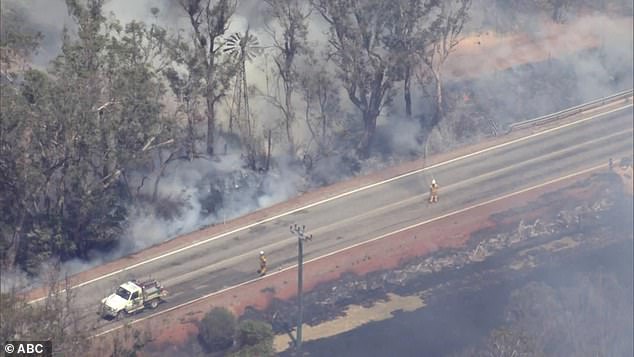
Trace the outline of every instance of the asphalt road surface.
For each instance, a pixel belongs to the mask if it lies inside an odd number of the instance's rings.
[[[288,231],[291,224],[305,224],[307,232],[313,234],[313,240],[305,245],[305,260],[310,259],[476,204],[607,162],[609,157],[631,156],[633,143],[633,106],[624,104],[609,112],[598,110],[580,117],[580,121],[559,126],[475,153],[434,165],[422,171],[339,198],[218,238],[192,248],[172,254],[166,254],[162,258],[73,289],[83,312],[82,320],[98,334],[123,324],[184,303],[213,292],[256,278],[258,266],[258,252],[263,249],[267,254],[270,271],[295,265],[297,250],[297,238]],[[155,310],[142,312],[119,322],[99,319],[96,313],[101,298],[112,292],[117,285],[132,278],[142,279],[150,276],[160,280],[170,292],[169,301]],[[432,205],[427,204],[429,183],[434,177],[440,186],[439,203]]]

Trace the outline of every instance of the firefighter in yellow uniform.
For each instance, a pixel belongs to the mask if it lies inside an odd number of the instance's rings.
[[[266,256],[265,256],[263,251],[260,251],[260,257],[259,255],[260,265],[260,270],[259,268],[257,272],[262,276],[265,275],[267,270],[267,261]]]
[[[438,186],[435,179],[433,179],[431,185],[430,184],[430,189],[429,202],[432,203],[438,202]]]

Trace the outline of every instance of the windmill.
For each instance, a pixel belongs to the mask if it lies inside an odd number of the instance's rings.
[[[247,134],[250,138],[252,134],[252,126],[249,109],[248,100],[248,92],[246,74],[246,62],[254,59],[256,55],[260,54],[263,47],[259,45],[259,41],[254,35],[249,33],[249,28],[244,35],[237,33],[233,33],[226,41],[224,47],[223,52],[228,54],[236,60],[238,65],[238,70],[234,87],[234,93],[230,110],[230,115],[229,130],[232,131],[233,127],[233,120],[235,116],[239,120],[243,117],[246,124]]]

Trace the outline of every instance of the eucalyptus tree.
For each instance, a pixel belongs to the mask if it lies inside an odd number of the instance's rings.
[[[191,26],[192,34],[193,53],[188,55],[187,72],[192,73],[196,72],[200,74],[200,94],[204,99],[206,106],[205,114],[207,125],[206,149],[208,155],[214,155],[214,140],[216,129],[216,106],[229,87],[234,70],[226,56],[222,56],[223,38],[228,28],[229,22],[236,9],[237,0],[178,0],[181,8],[186,14]]]
[[[341,122],[340,96],[338,90],[337,83],[328,72],[323,64],[313,57],[310,57],[304,67],[305,69],[299,74],[298,83],[299,91],[304,104],[303,113],[307,128],[311,134],[311,141],[307,145],[308,148],[313,140],[317,143],[317,154],[322,155],[327,154],[333,151],[336,139],[332,132]]]
[[[425,48],[422,57],[423,61],[428,68],[433,79],[435,107],[435,114],[432,119],[428,124],[432,128],[439,123],[442,118],[444,106],[443,91],[443,79],[442,74],[445,62],[451,53],[459,43],[461,39],[460,36],[465,23],[468,19],[469,11],[473,0],[447,0],[439,2],[439,13],[431,25],[429,31],[430,31],[431,41]]]
[[[330,57],[339,69],[338,76],[346,91],[350,100],[361,113],[362,121],[361,136],[357,146],[357,151],[360,157],[365,158],[369,156],[376,130],[377,120],[383,108],[391,100],[393,84],[398,78],[395,58],[393,53],[386,49],[383,40],[391,21],[386,15],[392,5],[392,1],[370,0],[351,1],[347,0],[312,0],[313,5],[330,26],[329,36],[328,40],[331,48]]]
[[[430,45],[433,39],[431,35],[429,27],[433,22],[434,15],[441,3],[437,0],[394,0],[386,15],[391,19],[385,39],[386,46],[396,54],[399,77],[403,82],[403,97],[406,116],[411,117],[412,111],[411,83],[417,69],[422,62],[419,55]]]
[[[173,121],[161,115],[163,91],[159,78],[160,60],[166,31],[154,26],[148,27],[140,23],[131,23],[124,27],[105,18],[102,11],[103,0],[76,1],[67,0],[68,12],[77,25],[75,34],[65,29],[61,54],[53,62],[49,71],[31,70],[24,73],[22,82],[2,91],[11,105],[2,108],[2,118],[20,118],[2,129],[3,153],[12,158],[10,164],[1,159],[0,165],[6,166],[11,171],[3,185],[14,199],[13,230],[6,250],[12,254],[7,260],[18,263],[30,271],[48,257],[62,258],[87,257],[90,250],[115,245],[119,239],[130,196],[125,173],[151,166],[152,156],[151,149],[168,142]],[[6,143],[4,138],[14,137]]]

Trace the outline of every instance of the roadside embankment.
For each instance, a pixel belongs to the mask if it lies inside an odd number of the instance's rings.
[[[305,268],[306,324],[316,325],[342,315],[346,307],[354,303],[373,302],[386,297],[390,291],[403,296],[402,287],[395,286],[394,281],[407,281],[398,267],[411,267],[411,262],[415,260],[418,273],[426,274],[427,283],[410,281],[405,285],[410,289],[426,290],[432,280],[438,283],[452,279],[444,273],[440,278],[437,273],[448,271],[458,274],[468,265],[479,262],[485,263],[509,247],[528,249],[554,241],[550,247],[575,246],[574,239],[542,235],[555,225],[574,226],[575,216],[558,215],[569,207],[582,207],[579,214],[590,212],[585,205],[601,192],[612,189],[616,177],[606,179],[598,176],[578,182],[588,174],[568,178],[455,214],[319,259],[307,262]],[[152,336],[153,340],[146,348],[146,354],[155,351],[175,353],[197,333],[197,321],[214,306],[230,307],[237,315],[257,316],[269,320],[275,314],[279,321],[292,321],[296,288],[296,269],[287,269],[238,287],[216,293],[177,310],[168,310],[159,315],[138,323],[134,327]],[[530,253],[526,257],[515,262],[514,266],[519,270],[522,265],[531,266]],[[547,217],[558,217],[556,223],[544,224]],[[515,232],[504,236],[497,232]]]
[[[318,287],[306,298],[308,306],[320,306],[305,320],[316,325],[304,330],[304,341],[321,340],[355,330],[361,325],[373,322],[374,328],[364,329],[365,335],[377,332],[378,322],[408,311],[418,302],[423,310],[430,309],[434,312],[412,314],[428,317],[448,308],[444,303],[459,296],[466,299],[473,293],[500,300],[504,297],[480,292],[498,286],[509,287],[515,283],[542,276],[544,271],[556,271],[569,263],[579,265],[585,257],[601,256],[624,243],[632,245],[632,196],[622,196],[623,190],[616,175],[606,173],[597,175],[560,190],[548,193],[535,200],[492,216],[495,226],[471,233],[471,242],[463,248],[444,250],[428,256],[412,259],[396,269],[359,276],[349,275],[338,281]],[[426,355],[444,355],[448,350],[429,338],[443,333],[429,330],[431,321],[418,324],[406,318],[404,323],[409,323],[414,332],[425,326],[419,337],[429,339],[425,343],[413,343]],[[476,334],[470,334],[468,327],[454,325],[446,320],[465,318],[449,311],[441,318],[446,322],[435,328],[464,335],[469,341],[443,336],[446,344],[465,346],[476,342]],[[380,353],[374,348],[355,347],[340,351],[346,355],[359,355],[363,351],[372,351],[371,355],[383,355],[389,351],[412,355],[412,346],[405,348],[396,343],[383,347]],[[343,348],[347,337],[338,338],[332,342],[317,342],[305,350],[324,351],[334,348]],[[274,315],[280,318],[291,318],[295,312],[292,305],[281,303],[275,307]],[[284,333],[276,337],[276,349],[281,352],[288,347],[290,340]],[[468,315],[491,324],[494,319],[469,311]],[[488,330],[478,325],[471,328],[485,335]],[[353,332],[345,335],[356,340],[361,332]],[[396,331],[389,331],[389,335],[397,339]],[[465,311],[459,306],[453,306],[456,310]],[[391,310],[385,312],[385,306],[391,306]],[[399,326],[397,321],[389,326]]]

